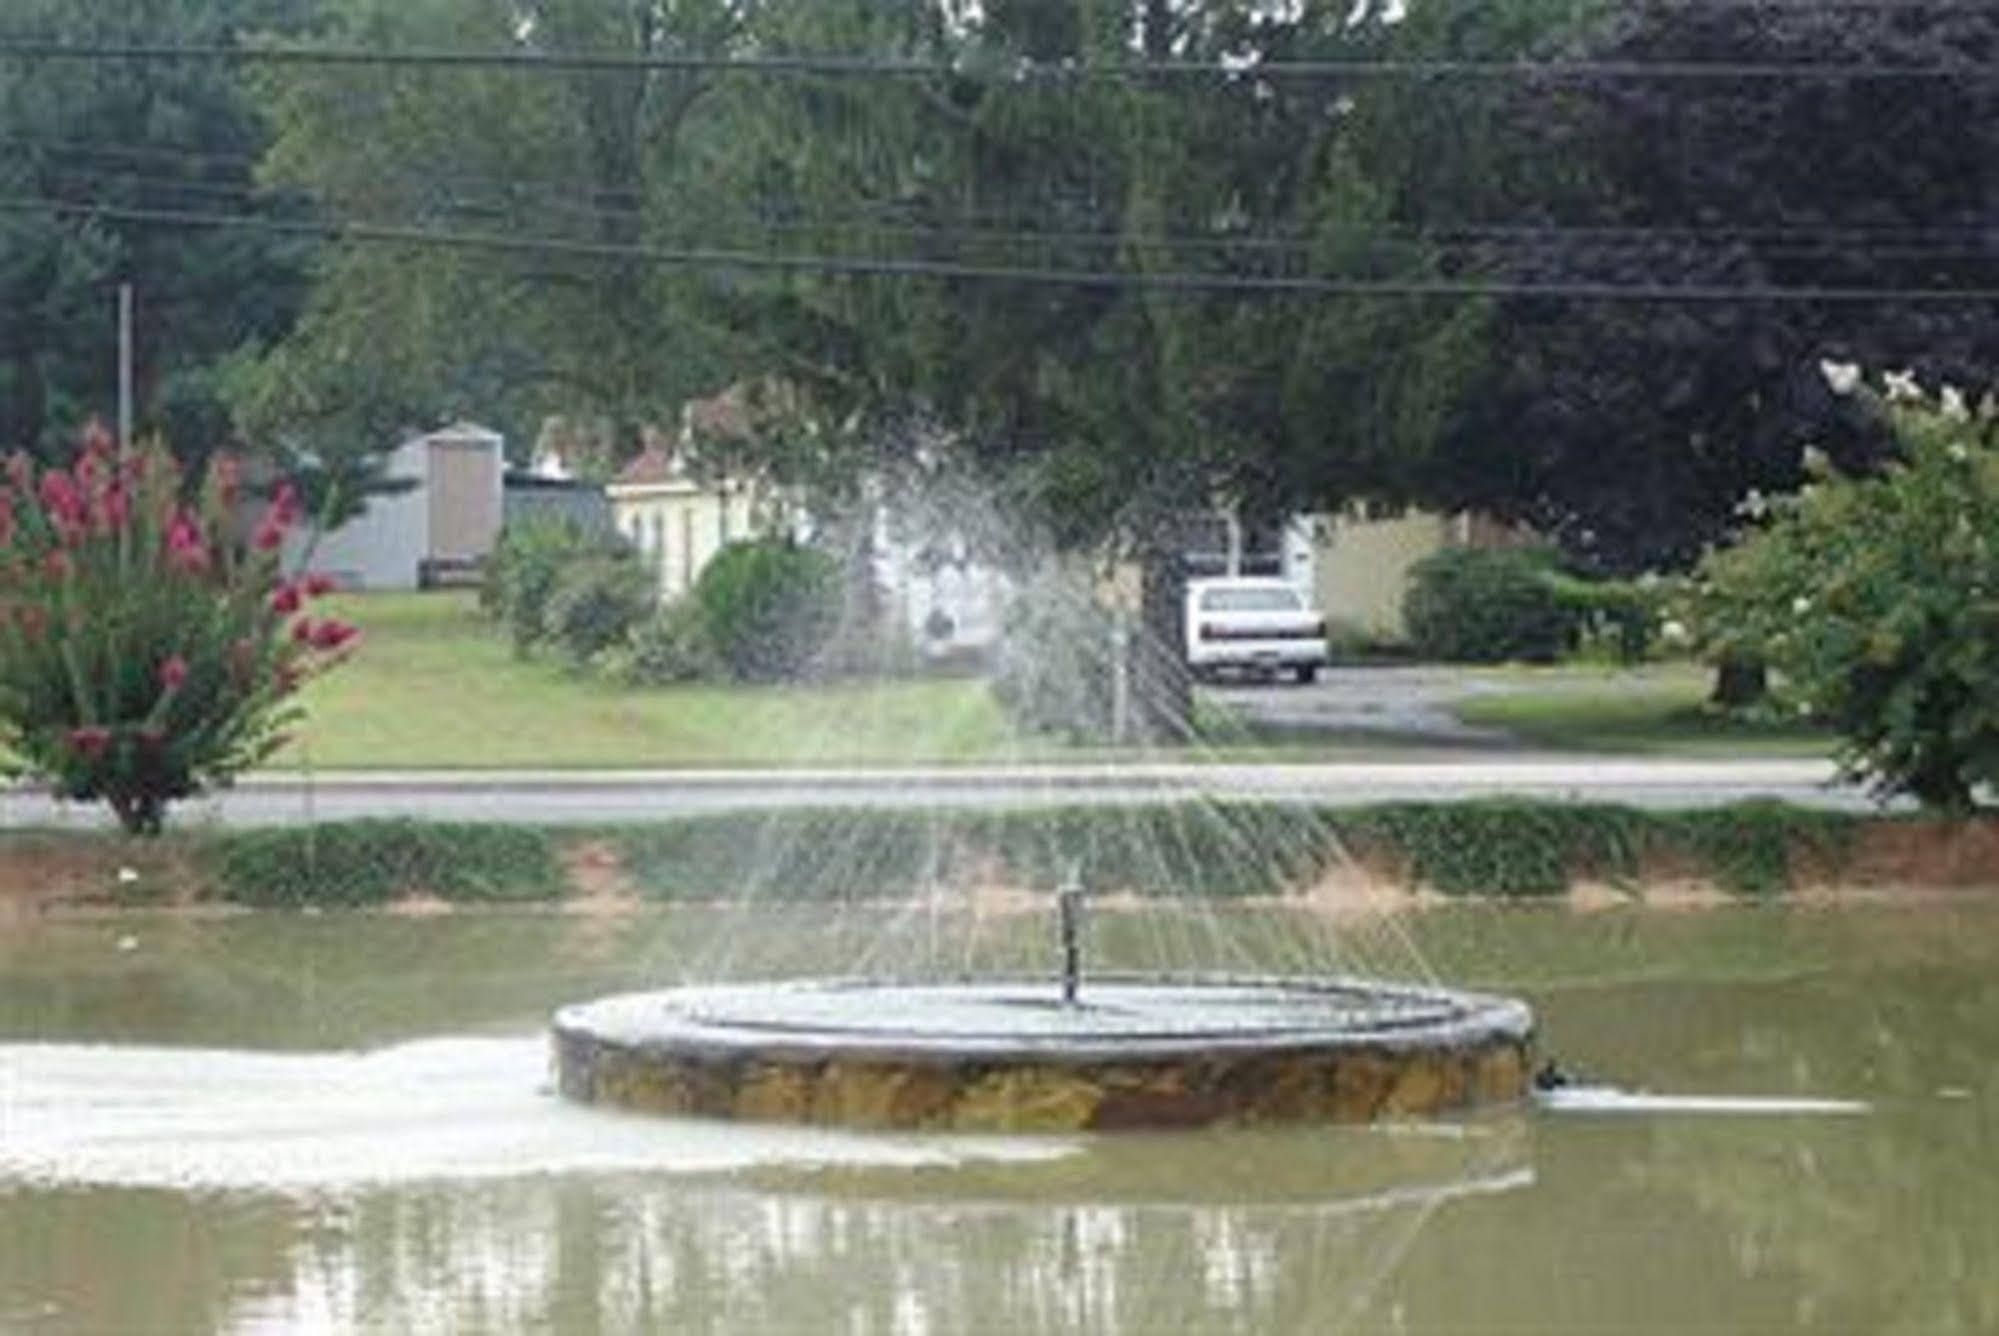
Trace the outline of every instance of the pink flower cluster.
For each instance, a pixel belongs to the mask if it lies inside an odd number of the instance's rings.
[[[301,616],[291,627],[292,641],[310,649],[323,652],[334,652],[351,646],[359,637],[359,628],[332,618],[313,619]],[[331,575],[315,572],[296,580],[283,583],[272,593],[269,602],[270,611],[278,617],[290,617],[302,610],[308,600],[325,596],[338,588],[337,582]]]
[[[197,518],[183,508],[177,512],[168,526],[166,538],[166,559],[170,568],[188,574],[199,574],[208,570],[211,563],[208,541]]]
[[[252,545],[259,552],[271,552],[282,546],[285,531],[298,522],[302,515],[296,490],[290,483],[280,483],[273,493],[271,501],[253,534]]]
[[[291,627],[294,641],[321,652],[332,652],[348,647],[359,638],[360,632],[353,625],[329,618],[315,621],[309,618],[301,618]]]

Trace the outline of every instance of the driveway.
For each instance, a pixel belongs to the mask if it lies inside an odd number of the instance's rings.
[[[1246,722],[1261,729],[1356,734],[1467,747],[1504,747],[1517,745],[1517,740],[1502,730],[1468,725],[1457,718],[1454,706],[1475,696],[1514,690],[1546,688],[1546,678],[1526,684],[1475,670],[1434,666],[1342,666],[1324,668],[1312,685],[1231,683],[1203,688],[1210,700],[1228,707]]]

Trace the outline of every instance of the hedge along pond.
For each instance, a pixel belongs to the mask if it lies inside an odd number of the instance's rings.
[[[1008,811],[815,809],[709,814],[642,825],[593,828],[375,820],[267,829],[186,832],[145,844],[113,836],[17,832],[0,837],[0,879],[45,883],[0,889],[51,892],[51,865],[62,870],[50,899],[121,903],[219,901],[260,908],[367,907],[419,895],[459,904],[529,904],[560,900],[608,883],[621,895],[659,902],[725,902],[751,889],[764,902],[888,901],[954,883],[1046,891],[1077,867],[1092,890],[1148,897],[1236,900],[1301,893],[1339,870],[1357,867],[1374,881],[1453,896],[1550,897],[1585,882],[1637,889],[1649,881],[1703,882],[1740,895],[1772,895],[1805,885],[1972,885],[1999,888],[1999,818],[1947,823],[1900,816],[1854,816],[1763,802],[1665,813],[1611,805],[1518,800],[1323,808],[1248,803],[1070,807]],[[121,883],[117,869],[129,864],[167,869]]]

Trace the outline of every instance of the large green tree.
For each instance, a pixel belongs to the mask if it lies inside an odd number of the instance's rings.
[[[1060,546],[1120,550],[1145,564],[1148,620],[1164,643],[1176,642],[1178,517],[1221,503],[1263,515],[1417,494],[1426,453],[1480,358],[1487,303],[1247,289],[1265,280],[1439,280],[1448,257],[1421,236],[1391,235],[1412,202],[1483,187],[1494,89],[1399,88],[1340,71],[1265,76],[1257,64],[1386,56],[1506,56],[1575,10],[1564,0],[1507,0],[1451,22],[1412,19],[1388,5],[1164,0],[826,0],[809,6],[722,0],[420,0],[398,5],[338,0],[329,42],[655,54],[828,56],[909,65],[897,71],[277,67],[259,85],[277,132],[265,179],[306,192],[334,218],[537,238],[557,245],[513,250],[348,243],[330,247],[302,328],[235,382],[240,416],[332,450],[385,437],[387,423],[463,411],[520,423],[547,412],[626,425],[669,421],[687,396],[746,384],[767,429],[728,441],[729,462],[828,488],[941,449],[960,468],[1003,484],[1035,525]],[[723,249],[768,267],[659,264],[657,252]],[[1163,683],[1167,715],[1185,713],[1176,684]]]
[[[628,451],[646,423],[671,423],[686,397],[713,388],[718,374],[683,289],[715,278],[648,263],[629,252],[688,235],[686,215],[707,208],[706,194],[684,169],[711,78],[695,70],[586,68],[549,71],[417,66],[281,65],[260,70],[254,86],[276,134],[261,175],[268,184],[306,194],[329,220],[466,237],[530,239],[551,245],[402,245],[357,239],[334,242],[321,257],[311,302],[294,334],[238,368],[230,386],[239,421],[317,455],[337,471],[359,471],[402,430],[465,414],[496,424],[525,441],[546,415],[595,421]],[[408,0],[330,0],[323,41],[331,46],[648,56],[724,54],[739,35],[744,5],[728,0]]]
[[[1988,6],[1705,5],[1645,0],[1613,6],[1539,51],[1557,72],[1520,85],[1502,108],[1510,140],[1553,170],[1502,196],[1503,215],[1524,227],[1484,262],[1486,272],[1528,288],[1499,305],[1487,369],[1444,433],[1432,464],[1433,495],[1519,517],[1597,567],[1620,571],[1682,567],[1739,523],[1738,508],[1749,494],[1787,492],[1802,482],[1806,446],[1820,448],[1847,469],[1869,469],[1893,452],[1893,435],[1860,397],[1836,394],[1822,365],[1854,363],[1875,374],[1908,369],[1980,396],[1999,368],[1999,315],[1992,302],[1953,295],[1999,289],[1999,251],[1990,229],[1999,176],[1991,55],[1999,46],[1999,12]],[[1531,288],[1565,284],[1702,288],[1703,300],[1609,301],[1537,295]],[[1632,72],[1647,65],[1706,65],[1748,72],[1671,78]],[[1879,300],[1779,300],[1784,289],[1881,293]]]
[[[135,376],[141,426],[163,430],[183,451],[200,452],[226,437],[229,425],[217,386],[219,369],[236,349],[284,334],[304,294],[309,243],[290,237],[192,230],[129,217],[89,217],[86,206],[150,213],[284,211],[283,203],[251,200],[251,171],[266,138],[230,67],[216,62],[61,61],[29,56],[0,59],[0,404],[0,444],[64,451],[86,417],[110,414],[117,402],[115,291],[129,281],[136,292]],[[13,0],[0,11],[0,40],[103,44],[231,45],[251,34],[299,32],[312,23],[318,0],[134,0],[107,8],[52,0]]]

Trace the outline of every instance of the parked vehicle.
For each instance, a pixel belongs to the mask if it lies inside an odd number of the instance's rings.
[[[1238,577],[1192,580],[1187,586],[1185,628],[1187,661],[1197,675],[1210,675],[1232,667],[1268,675],[1288,670],[1303,684],[1313,681],[1319,668],[1329,661],[1325,619],[1309,605],[1298,587],[1279,579]]]

